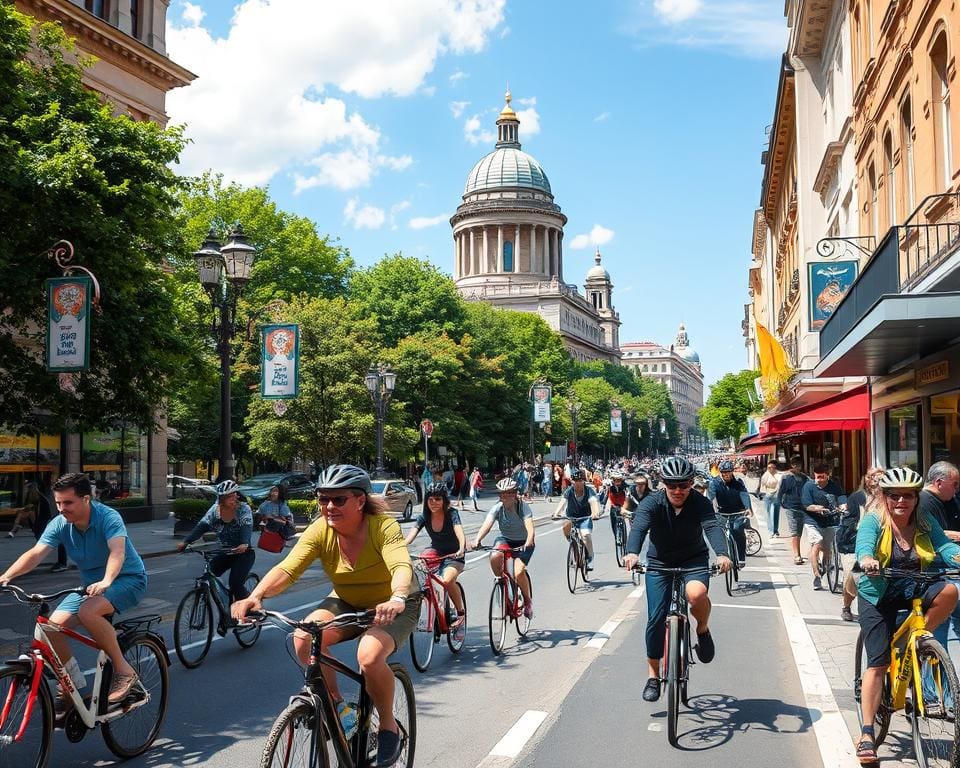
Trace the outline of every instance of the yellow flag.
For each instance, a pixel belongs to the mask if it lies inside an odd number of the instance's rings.
[[[785,352],[782,346],[762,324],[756,322],[757,334],[757,347],[761,376],[768,380],[777,380],[789,371]]]

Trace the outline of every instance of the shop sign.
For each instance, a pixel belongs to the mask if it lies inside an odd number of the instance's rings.
[[[91,299],[93,292],[93,282],[90,277],[71,277],[47,279],[46,367],[49,372],[63,372],[86,371],[89,366],[89,342]]]
[[[264,399],[280,399],[297,397],[298,391],[299,326],[294,324],[287,325],[270,325],[262,327],[262,362],[261,395]]]
[[[533,406],[533,419],[535,423],[544,424],[551,422],[551,409],[552,389],[549,384],[534,384],[531,389],[531,399]]]
[[[808,264],[809,331],[819,331],[833,313],[848,291],[858,275],[858,261],[846,261],[818,262]]]
[[[944,360],[916,370],[915,377],[915,386],[918,388],[948,379],[950,375],[949,368],[949,362]]]

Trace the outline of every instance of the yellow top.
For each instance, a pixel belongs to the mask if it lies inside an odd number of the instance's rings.
[[[516,115],[515,111],[511,108],[512,95],[509,89],[506,92],[505,97],[506,103],[500,114],[500,118],[515,119]]]
[[[388,600],[392,594],[391,583],[392,575],[402,569],[412,572],[411,560],[399,524],[391,517],[379,514],[367,516],[368,526],[367,539],[353,567],[342,556],[335,531],[321,518],[308,527],[288,556],[278,565],[287,575],[295,582],[313,561],[319,559],[333,586],[333,594],[356,608],[368,609]]]

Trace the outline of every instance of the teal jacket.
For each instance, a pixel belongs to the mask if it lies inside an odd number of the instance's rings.
[[[921,570],[927,570],[938,553],[945,562],[956,564],[960,563],[960,546],[947,538],[938,522],[930,516],[917,509],[918,518],[914,536],[914,546],[921,560]],[[863,518],[858,527],[856,543],[856,554],[857,562],[861,562],[866,557],[875,557],[882,567],[888,566],[891,558],[893,537],[891,528],[882,528],[880,519],[876,514],[868,513]],[[887,579],[861,575],[858,584],[858,593],[875,606],[882,597],[887,587]]]

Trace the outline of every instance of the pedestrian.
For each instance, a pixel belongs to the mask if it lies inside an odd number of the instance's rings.
[[[777,498],[781,477],[776,461],[772,460],[768,462],[766,472],[761,476],[758,490],[759,498],[763,501],[770,538],[779,538],[779,521],[780,505]]]
[[[793,456],[790,461],[790,472],[782,477],[777,495],[777,499],[783,513],[787,517],[795,565],[802,565],[804,560],[800,553],[800,539],[804,524],[805,516],[800,496],[803,486],[809,479],[802,470],[803,464],[801,456]]]
[[[553,477],[552,490],[557,494],[562,493],[564,478],[564,466],[558,462],[553,465]]]
[[[463,499],[467,476],[465,470],[459,466],[454,473],[453,484],[453,488],[451,494],[456,496],[456,501],[460,510],[464,510]]]
[[[553,465],[547,462],[542,469],[542,489],[545,500],[551,503],[552,499],[552,495],[554,471]]]
[[[838,551],[840,553],[844,579],[842,599],[841,618],[845,621],[851,622],[855,620],[851,607],[858,594],[857,587],[858,574],[853,573],[856,562],[855,552],[857,531],[867,506],[872,503],[878,505],[882,500],[878,498],[880,478],[885,474],[883,468],[875,467],[867,471],[863,478],[860,488],[849,496],[836,535]]]
[[[936,520],[944,530],[945,535],[954,542],[960,541],[960,505],[956,496],[960,488],[960,473],[955,465],[947,461],[938,461],[931,465],[927,473],[926,484],[919,494],[919,510]],[[947,621],[943,622],[934,633],[935,638],[947,649],[950,626],[960,638],[960,603]]]
[[[425,462],[421,476],[420,481],[422,489],[422,498],[425,498],[426,489],[430,487],[434,482],[434,478],[432,470],[429,463]]]
[[[268,499],[261,503],[257,511],[263,528],[268,531],[278,533],[283,538],[285,542],[289,542],[296,534],[296,529],[293,514],[289,506],[286,502],[285,489],[279,485],[273,485],[269,491]]]
[[[483,487],[483,482],[482,475],[478,467],[474,467],[469,479],[470,491],[470,498],[473,504],[474,511],[480,511],[477,501],[480,493]]]

